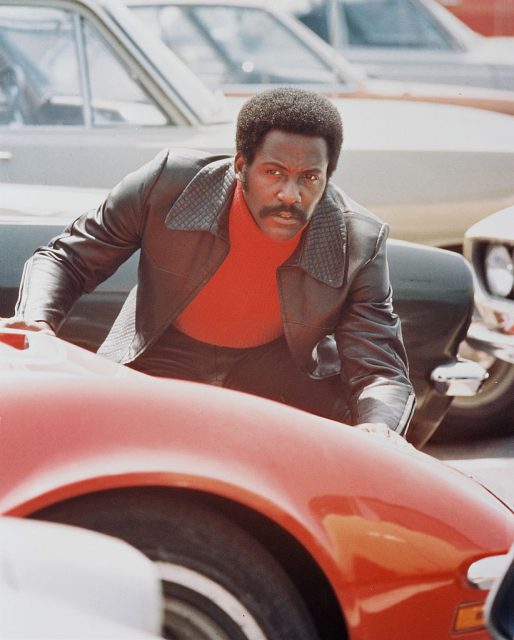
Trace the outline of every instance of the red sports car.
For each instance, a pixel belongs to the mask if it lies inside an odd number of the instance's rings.
[[[157,565],[164,587],[164,635],[171,638],[268,640],[397,640],[486,639],[482,604],[514,537],[514,514],[479,484],[399,440],[374,435],[249,395],[194,383],[152,378],[104,360],[94,354],[43,333],[0,332],[0,513],[69,523],[121,537],[146,553]]]

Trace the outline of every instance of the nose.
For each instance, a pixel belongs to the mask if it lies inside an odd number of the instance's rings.
[[[289,205],[301,202],[301,193],[298,185],[295,180],[290,179],[282,184],[277,196],[281,203]]]

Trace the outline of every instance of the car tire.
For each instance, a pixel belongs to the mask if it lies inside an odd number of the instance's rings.
[[[37,518],[80,526],[119,537],[141,550],[155,562],[163,584],[164,600],[163,636],[180,640],[319,640],[308,611],[296,589],[277,561],[249,533],[209,506],[181,496],[172,496],[165,501],[144,495],[142,502],[136,494],[108,492],[89,496],[57,505],[35,514]]]
[[[514,434],[514,365],[500,360],[496,358],[488,369],[489,377],[485,382],[482,389],[477,395],[469,397],[456,397],[453,401],[447,414],[430,441],[437,443],[465,441],[474,438],[500,437]]]

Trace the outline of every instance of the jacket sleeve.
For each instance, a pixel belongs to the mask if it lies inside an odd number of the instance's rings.
[[[405,433],[414,408],[415,396],[408,374],[408,361],[402,338],[400,319],[393,311],[392,296],[386,252],[387,225],[383,225],[378,236],[374,251],[365,263],[356,272],[342,316],[335,332],[342,368],[343,384],[349,385],[353,420],[356,424],[366,422],[382,422],[399,433]]]
[[[14,315],[24,320],[45,320],[57,332],[77,300],[84,293],[91,292],[102,282],[108,278],[139,248],[146,217],[147,198],[166,163],[168,152],[163,150],[150,162],[127,176],[110,192],[105,200],[99,207],[80,216],[46,246],[38,248],[25,265]]]

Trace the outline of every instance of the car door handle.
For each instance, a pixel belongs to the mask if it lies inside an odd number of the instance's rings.
[[[0,151],[0,161],[8,161],[12,159],[12,153],[8,151]]]

